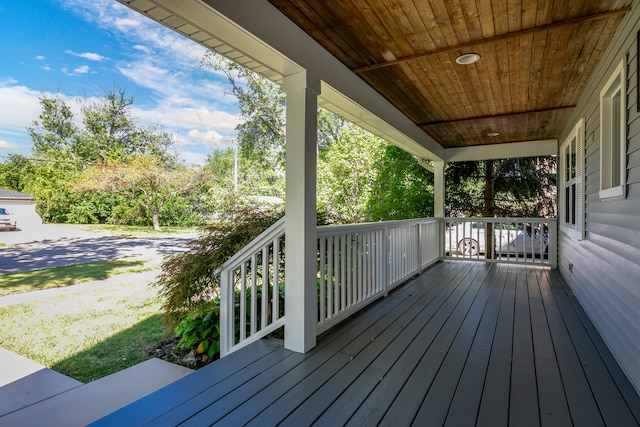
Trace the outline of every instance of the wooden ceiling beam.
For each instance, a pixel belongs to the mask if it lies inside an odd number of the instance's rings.
[[[544,109],[517,112],[506,114],[492,115],[488,116],[472,117],[451,120],[447,120],[428,122],[416,123],[416,125],[421,127],[428,126],[453,123],[487,119],[506,118],[520,115],[529,114],[552,112],[575,108],[575,105],[570,105],[568,106],[562,106]]]
[[[480,46],[500,41],[540,32],[564,26],[597,20],[609,18],[628,13],[631,9],[629,6],[618,10],[604,12],[552,23],[519,31],[503,34],[485,39],[469,42],[428,52],[408,56],[389,61],[369,65],[352,69],[354,73],[358,74],[377,69],[399,64],[405,62],[453,51],[473,46]]]

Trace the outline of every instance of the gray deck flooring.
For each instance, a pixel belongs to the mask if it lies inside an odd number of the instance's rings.
[[[204,425],[369,426],[441,425],[460,426],[548,425],[553,426],[585,425],[635,426],[640,424],[640,398],[558,273],[550,268],[443,261],[324,335],[312,351],[304,355],[286,351],[278,340],[264,340],[200,370],[98,421],[95,425]]]

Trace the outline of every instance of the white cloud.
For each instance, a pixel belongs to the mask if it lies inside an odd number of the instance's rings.
[[[150,53],[151,51],[149,48],[143,45],[140,45],[138,44],[133,46],[134,49],[141,51],[145,53]]]
[[[3,140],[0,140],[0,149],[14,149],[18,148],[18,145],[15,143],[8,142]]]
[[[81,65],[83,66],[78,67],[73,70],[73,74],[85,74],[89,72],[90,71],[90,67],[86,65]]]
[[[110,0],[94,0],[90,2],[83,0],[61,0],[63,6],[82,16],[84,20],[95,24],[99,27],[111,32],[115,29],[119,31],[130,40],[136,40],[136,45],[144,45],[158,54],[162,54],[165,59],[170,58],[173,62],[184,63],[188,62],[197,63],[207,49],[165,28],[127,7]]]
[[[45,60],[45,57],[43,55],[39,55],[37,56],[33,59],[40,61]]]
[[[109,58],[107,58],[103,56],[96,53],[90,52],[78,53],[74,52],[71,50],[66,50],[65,52],[69,54],[93,61],[103,61]]]
[[[218,72],[199,69],[197,65],[206,52],[205,48],[138,13],[112,0],[96,0],[89,2],[82,0],[59,0],[63,7],[82,17],[86,21],[126,42],[121,56],[110,58],[119,72],[131,82],[152,95],[141,102],[134,91],[127,90],[136,100],[133,113],[135,118],[143,125],[159,125],[161,129],[173,134],[178,138],[177,145],[181,147],[193,147],[188,151],[181,151],[181,156],[194,156],[202,160],[202,151],[232,146],[236,126],[241,123],[235,97],[225,94],[225,82]],[[76,69],[73,74],[79,74],[81,70]],[[82,55],[67,51],[72,54]]]
[[[204,132],[196,129],[193,129],[187,134],[192,141],[198,144],[201,144],[211,149],[224,148],[232,146],[235,140],[229,136],[224,136],[213,130],[207,131]],[[188,145],[187,143],[182,145]]]
[[[188,165],[204,165],[206,162],[207,154],[192,152],[194,151],[183,150],[179,150],[178,154],[183,161]]]
[[[15,85],[15,81],[9,82],[0,82],[0,99],[4,99],[11,100],[11,102],[4,102],[0,103],[0,128],[23,129],[31,125],[31,123],[38,115],[40,110],[39,105],[39,98],[44,94],[38,91],[32,90],[24,86],[19,86]]]

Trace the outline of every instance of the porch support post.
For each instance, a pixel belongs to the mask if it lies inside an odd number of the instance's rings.
[[[317,97],[320,92],[320,81],[304,71],[284,78],[284,89],[286,93],[286,198],[285,255],[286,259],[285,276],[285,347],[293,351],[305,353],[316,345],[317,305],[317,285],[316,281],[317,269],[316,174],[317,140]]]
[[[445,166],[445,161],[433,161],[434,177],[434,217],[442,219],[439,229],[439,249],[440,259],[444,259],[445,253],[445,224],[443,219],[445,213],[444,209],[445,199],[445,176],[444,172]]]
[[[434,175],[434,217],[439,218],[443,218],[444,216],[445,184],[445,177],[444,173],[445,163],[444,161],[433,161]]]

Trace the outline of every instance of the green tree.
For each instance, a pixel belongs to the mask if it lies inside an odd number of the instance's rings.
[[[422,167],[414,157],[405,151],[390,144],[385,144],[383,153],[376,158],[375,168],[378,172],[372,187],[371,194],[367,206],[367,215],[371,221],[419,218],[433,216],[433,174]]]
[[[0,165],[0,187],[21,192],[26,192],[30,183],[33,179],[36,169],[32,162],[26,157],[19,154],[10,154],[5,162]]]
[[[138,124],[132,114],[133,99],[126,96],[125,91],[120,89],[107,92],[103,98],[93,103],[84,102],[81,107],[82,125],[78,127],[71,109],[59,96],[40,98],[41,112],[29,130],[32,138],[35,160],[28,179],[22,179],[21,186],[35,196],[39,213],[45,222],[113,222],[136,223],[147,221],[146,212],[153,223],[155,209],[125,197],[107,185],[94,187],[94,192],[81,192],[80,187],[69,184],[76,182],[84,169],[91,169],[97,164],[107,165],[109,169],[119,162],[129,164],[132,158],[149,157],[170,170],[180,170],[176,155],[172,150],[173,137],[156,126],[144,127]],[[181,196],[170,196],[162,205],[170,203],[174,209],[166,218],[166,222],[187,221],[193,222],[193,217],[188,206],[189,202],[170,199]],[[5,166],[4,178],[15,181],[15,174],[8,173],[20,166],[13,160],[11,168]]]
[[[73,162],[77,160],[74,148],[77,140],[79,131],[74,122],[74,115],[70,108],[59,96],[53,97],[45,97],[39,98],[41,112],[36,120],[33,121],[32,126],[27,128],[30,134],[33,146],[33,152],[36,157],[41,157],[49,159],[65,159]]]
[[[159,130],[157,126],[147,129],[138,125],[132,115],[133,98],[127,98],[124,90],[110,91],[97,104],[84,104],[82,107],[84,130],[79,138],[75,148],[81,158],[86,161],[124,160],[137,155],[149,155],[165,161],[175,157],[169,154],[169,150],[172,144],[172,139],[170,135]]]
[[[154,229],[160,230],[160,215],[165,204],[173,197],[186,194],[199,185],[203,178],[199,169],[188,169],[183,166],[167,166],[151,155],[136,155],[130,157],[126,160],[118,162],[108,159],[104,163],[98,162],[83,172],[76,181],[75,188],[80,191],[106,191],[118,194],[138,204],[151,218]]]
[[[256,195],[284,197],[285,167],[285,110],[286,96],[279,86],[244,67],[210,52],[201,60],[201,66],[214,69],[225,74],[231,88],[231,92],[236,98],[243,122],[236,127],[238,148],[238,185],[255,197]]]
[[[556,216],[555,157],[540,157],[538,158],[517,158],[494,160],[482,162],[460,162],[448,164],[446,170],[446,214],[451,215],[480,216],[484,215],[504,217],[552,217]],[[493,197],[488,190],[487,182],[493,183]]]
[[[325,110],[321,110],[319,118],[320,149],[317,170],[317,200],[318,208],[326,215],[326,219],[332,223],[352,223],[368,221],[367,206],[372,195],[373,185],[377,175],[376,160],[380,157],[386,143],[362,129]]]

